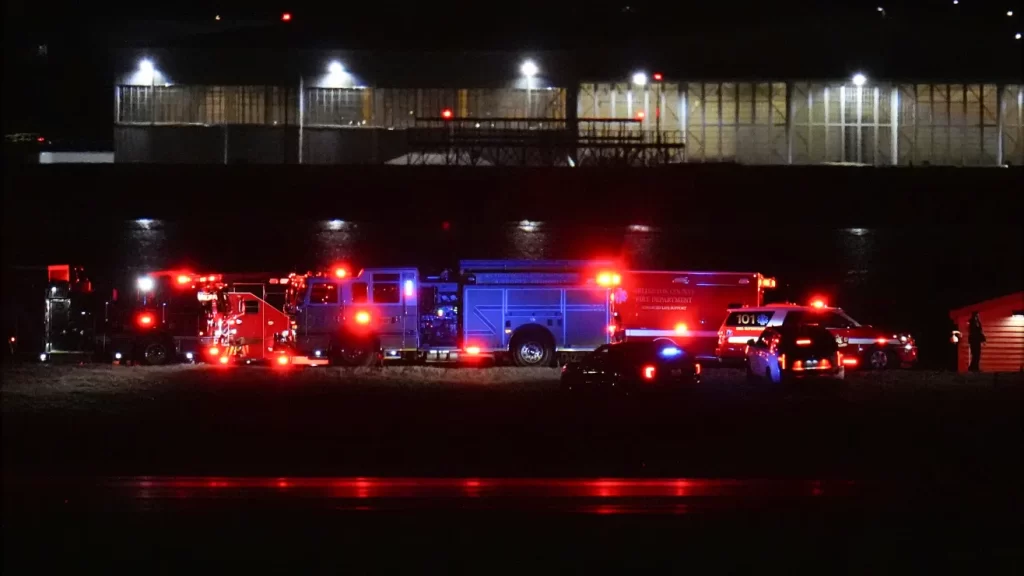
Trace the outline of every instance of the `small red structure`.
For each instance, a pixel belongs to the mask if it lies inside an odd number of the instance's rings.
[[[1017,372],[1024,371],[1024,291],[989,300],[950,311],[950,316],[960,334],[957,353],[958,357],[957,364],[959,372],[966,372],[970,362],[970,356],[968,340],[968,323],[973,312],[978,310],[982,327],[986,340],[982,348],[980,367],[980,372]]]

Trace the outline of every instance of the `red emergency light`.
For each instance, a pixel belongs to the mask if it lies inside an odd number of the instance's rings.
[[[826,302],[822,299],[818,298],[811,301],[811,307],[818,309],[822,309],[826,306]]]
[[[140,313],[136,318],[136,322],[139,326],[144,328],[149,327],[153,325],[155,321],[154,316],[150,313]]]
[[[663,80],[663,77],[662,73],[654,73],[652,76],[653,80],[659,82]]]
[[[191,276],[183,274],[177,276],[177,284],[182,285],[190,284],[192,280]]]
[[[446,120],[452,119],[453,117],[453,111],[449,108],[444,108],[441,112],[441,117]]]
[[[611,272],[602,272],[597,275],[596,280],[597,284],[604,287],[617,286],[621,283],[621,275]]]
[[[363,311],[359,311],[354,315],[355,322],[359,324],[366,325],[370,323],[371,316],[370,316],[369,312]]]
[[[334,272],[336,277],[341,278],[345,278],[348,274],[347,270],[345,268],[341,267],[337,267]]]
[[[479,355],[480,353],[480,348],[477,346],[470,346],[465,348],[466,353],[469,355]]]
[[[287,22],[291,21],[292,17],[291,13],[286,12],[281,14],[281,21],[286,22]]]
[[[656,367],[652,365],[645,365],[642,371],[644,379],[649,380],[654,380],[656,373]]]
[[[644,111],[643,110],[636,112],[636,119],[638,120],[642,120],[644,119],[646,115]]]

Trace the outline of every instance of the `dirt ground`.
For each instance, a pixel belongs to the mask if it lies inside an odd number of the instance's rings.
[[[1020,375],[971,375],[910,371],[852,374],[839,386],[782,393],[747,383],[739,370],[708,370],[700,387],[682,394],[589,399],[567,398],[559,392],[557,369],[398,367],[375,369],[289,369],[203,366],[143,367],[35,365],[4,367],[2,389],[4,465],[7,472],[158,474],[553,475],[616,475],[897,477],[956,482],[968,477],[1019,479]]]

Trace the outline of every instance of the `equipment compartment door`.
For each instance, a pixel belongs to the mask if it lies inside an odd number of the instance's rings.
[[[371,298],[373,309],[378,317],[375,322],[380,340],[381,347],[386,350],[397,350],[405,347],[406,329],[406,321],[405,316],[406,308],[402,272],[375,272],[372,275]],[[415,281],[410,279],[413,292],[415,291]]]
[[[609,342],[608,326],[611,321],[610,312],[610,294],[608,290],[584,288],[576,289],[565,289],[565,325],[564,338],[565,346],[575,349],[594,349]]]

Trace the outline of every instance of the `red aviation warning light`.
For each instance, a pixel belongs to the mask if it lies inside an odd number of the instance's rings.
[[[449,120],[453,118],[453,111],[449,108],[444,108],[441,112],[441,117],[446,120]]]

